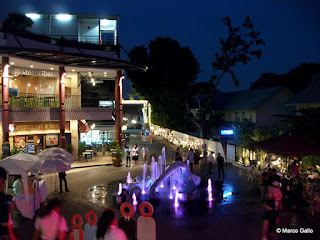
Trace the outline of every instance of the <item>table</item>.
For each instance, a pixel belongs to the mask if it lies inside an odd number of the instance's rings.
[[[91,151],[93,150],[89,151],[91,150],[86,150],[88,151],[83,152],[83,156],[84,155],[86,159],[88,159],[92,158],[92,152]]]
[[[30,199],[29,206],[26,199],[26,198],[24,194],[19,194],[21,195],[14,197],[16,206],[23,216],[27,218],[32,219],[35,215],[35,211],[39,209],[40,207],[40,203],[42,203],[46,200],[47,196],[47,193],[46,182],[42,180],[43,181],[39,181],[39,187],[37,191],[36,190],[34,194],[30,194]]]

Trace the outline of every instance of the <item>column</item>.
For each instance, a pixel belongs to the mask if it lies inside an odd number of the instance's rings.
[[[71,137],[72,155],[75,160],[78,160],[78,142],[79,144],[78,137],[78,120],[70,120],[70,125]]]
[[[9,143],[9,57],[2,57],[2,74],[3,72],[2,79],[2,133],[3,131],[2,140],[2,144],[10,144]],[[1,152],[2,150],[2,145],[1,146]]]
[[[119,140],[119,144],[121,144],[121,139],[122,117],[122,83],[121,85],[122,78],[122,71],[117,71],[117,75],[115,78],[115,140]]]
[[[71,97],[72,107],[81,107],[81,89],[82,88],[78,87],[79,81],[78,74],[74,72],[72,72],[71,75],[71,83],[70,81],[71,89]]]
[[[60,131],[60,140],[59,138],[60,146],[61,148],[65,149],[66,142],[65,139],[65,80],[64,75],[65,71],[64,66],[59,66],[59,98],[60,102],[59,111]]]

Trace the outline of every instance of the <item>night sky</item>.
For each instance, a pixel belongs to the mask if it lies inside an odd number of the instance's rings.
[[[260,60],[255,59],[252,63],[237,68],[236,73],[240,83],[238,88],[234,88],[229,77],[223,80],[218,87],[225,91],[247,89],[263,72],[285,73],[302,62],[320,62],[320,0],[191,0],[111,0],[88,0],[84,1],[68,0],[63,1],[55,0],[0,0],[0,19],[4,20],[9,12],[57,13],[120,14],[119,33],[119,41],[128,52],[135,45],[147,44],[151,40],[158,36],[168,36],[177,40],[183,46],[189,46],[199,60],[202,71],[197,81],[208,81],[212,73],[211,64],[215,52],[219,50],[219,38],[225,36],[226,31],[220,20],[224,17],[229,16],[235,24],[242,23],[245,16],[250,16],[254,25],[261,34],[266,44],[263,48],[263,54]],[[122,51],[122,57],[126,59],[125,53]]]

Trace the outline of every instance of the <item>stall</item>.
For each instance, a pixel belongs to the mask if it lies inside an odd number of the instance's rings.
[[[31,219],[34,217],[36,210],[40,208],[40,203],[37,205],[38,200],[41,202],[40,195],[40,189],[36,186],[34,194],[30,194],[29,184],[28,179],[28,173],[37,173],[37,169],[40,165],[39,158],[36,156],[30,154],[20,153],[8,157],[1,161],[0,162],[0,166],[7,170],[8,175],[21,175],[22,180],[23,184],[23,194],[15,197],[15,201],[17,199],[16,205],[18,209],[24,217]],[[47,190],[42,187],[42,191],[44,192]],[[39,200],[36,199],[35,195],[39,196]],[[8,189],[8,185],[6,185],[6,192]],[[42,196],[46,197],[44,193],[42,193]],[[43,203],[45,199],[42,199]]]
[[[280,162],[281,159],[288,160],[289,158],[293,158],[297,159],[303,156],[320,156],[320,148],[309,142],[296,136],[290,135],[282,135],[276,137],[270,138],[253,144],[253,147],[260,149],[266,152],[272,153],[280,157],[276,160]],[[312,215],[316,211],[320,211],[320,178],[314,178],[310,176],[311,174],[306,171],[302,172],[300,167],[300,174],[294,180],[295,186],[302,186],[300,187],[295,187],[295,190],[302,194],[302,199],[310,204],[310,208]],[[286,173],[283,177],[289,177]]]

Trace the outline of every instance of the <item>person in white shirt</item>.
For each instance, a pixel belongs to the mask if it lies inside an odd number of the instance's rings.
[[[210,152],[209,156],[208,157],[209,170],[209,174],[212,174],[212,170],[214,162],[214,160],[213,153],[215,152]]]
[[[61,203],[59,199],[56,198],[49,201],[47,207],[47,214],[41,217],[42,218],[37,218],[35,222],[35,229],[34,240],[40,239],[40,237],[44,240],[55,240],[57,239],[62,240],[66,240],[67,238],[67,233],[68,229],[66,221],[60,214],[61,210]]]
[[[148,147],[147,149],[145,144],[141,150],[141,154],[143,158],[143,162],[146,163],[147,157],[148,151],[149,153]]]
[[[23,192],[22,191],[23,184],[20,176],[19,175],[18,179],[16,179],[12,186],[13,187],[12,191],[14,195],[18,195]]]
[[[192,147],[187,155],[187,160],[189,160],[189,165],[191,173],[193,173],[193,169],[194,155],[194,154]]]
[[[137,145],[135,144],[131,151],[132,160],[134,160],[135,164],[137,164],[139,159],[139,149]]]
[[[98,222],[96,236],[96,240],[128,240],[126,233],[121,229],[117,227],[117,221],[115,212],[112,209],[108,208],[110,209],[106,209],[100,218]]]

